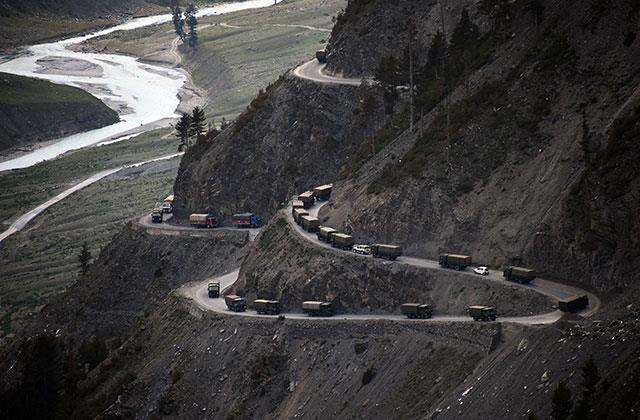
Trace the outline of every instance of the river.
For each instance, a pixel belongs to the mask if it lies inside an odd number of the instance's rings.
[[[173,16],[166,14],[133,19],[125,23],[87,35],[80,36],[51,43],[40,44],[28,47],[24,55],[0,64],[0,72],[46,79],[56,83],[79,87],[109,104],[117,104],[121,121],[112,125],[59,139],[50,144],[18,157],[0,163],[0,171],[29,167],[39,162],[53,159],[64,153],[113,139],[133,130],[155,123],[167,125],[170,119],[176,117],[176,110],[179,104],[178,92],[186,80],[185,75],[178,70],[142,63],[133,57],[121,55],[69,51],[68,46],[117,31],[123,31],[170,22]],[[243,2],[225,3],[200,9],[197,16],[217,15],[274,5],[274,0],[248,0]],[[43,62],[54,63],[55,70],[44,73]]]

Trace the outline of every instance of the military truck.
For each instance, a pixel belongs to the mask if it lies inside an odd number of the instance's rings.
[[[428,304],[412,303],[406,303],[401,305],[401,312],[409,318],[414,319],[418,318],[421,319],[427,319],[432,317],[433,311],[432,306]]]
[[[152,223],[162,223],[163,221],[163,210],[161,206],[155,206],[151,214]]]
[[[292,201],[292,214],[297,209],[304,209],[304,203],[301,201],[296,199]]]
[[[334,233],[338,233],[338,231],[337,230],[330,227],[324,226],[319,226],[318,233],[317,231],[317,236],[320,241],[327,242],[331,242],[331,237]]]
[[[333,315],[333,310],[332,303],[328,302],[316,301],[306,301],[302,303],[303,312],[311,316],[321,316],[328,317]]]
[[[495,308],[487,306],[476,305],[474,306],[469,306],[467,310],[468,314],[476,321],[495,321],[497,317],[497,312]]]
[[[303,229],[309,232],[314,232],[318,231],[318,230],[320,223],[319,219],[315,217],[307,215],[308,216],[301,216],[301,225]]]
[[[313,191],[307,191],[297,196],[298,200],[303,202],[304,207],[305,209],[309,209],[311,207],[315,204],[315,198],[313,194]]]
[[[217,219],[214,215],[210,214],[191,214],[189,219],[192,227],[199,228],[213,228],[217,227]]]
[[[326,63],[326,57],[327,55],[326,50],[322,49],[324,50],[318,50],[315,55],[318,62],[322,64]]]
[[[559,301],[558,304],[559,309],[564,312],[569,312],[573,313],[585,309],[589,304],[589,300],[587,295],[582,295],[580,296],[573,296],[569,298]]]
[[[295,209],[293,212],[293,217],[295,222],[300,225],[301,223],[301,217],[306,216],[310,215],[309,214],[306,210],[302,209]]]
[[[211,298],[218,298],[220,295],[220,285],[219,281],[210,281],[209,280],[207,289],[208,291],[208,297]]]
[[[452,268],[458,270],[465,270],[467,266],[472,265],[472,257],[464,255],[456,254],[450,254],[446,253],[444,254],[440,254],[439,259],[439,265],[445,268]]]
[[[164,199],[162,207],[164,212],[165,213],[172,213],[173,209],[174,196],[175,195],[171,194]]]
[[[402,247],[396,245],[376,244],[371,245],[371,249],[373,257],[378,258],[385,258],[391,260],[395,260],[397,257],[402,255]]]
[[[257,313],[259,314],[276,315],[280,314],[280,308],[279,301],[273,300],[261,299],[257,299],[253,301],[253,306]]]
[[[247,304],[245,299],[239,296],[235,295],[225,295],[225,302],[229,310],[236,312],[242,312],[246,311]]]
[[[522,267],[508,266],[503,271],[503,275],[508,281],[517,282],[522,284],[531,282],[536,276],[535,270]]]
[[[345,250],[350,250],[354,244],[354,239],[352,236],[341,233],[333,233],[330,237],[331,243],[333,247]]]
[[[317,201],[328,201],[331,195],[333,184],[326,184],[314,188],[313,191],[314,196]]]

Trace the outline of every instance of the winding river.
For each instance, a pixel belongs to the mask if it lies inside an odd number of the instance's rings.
[[[133,57],[121,55],[69,51],[68,46],[117,31],[131,30],[147,26],[171,22],[171,14],[165,14],[134,19],[125,23],[87,35],[28,47],[25,54],[0,65],[0,72],[46,79],[56,83],[79,87],[118,109],[121,121],[112,125],[63,138],[19,157],[0,162],[0,171],[29,167],[41,161],[53,159],[66,152],[117,138],[134,130],[142,131],[148,124],[168,125],[169,119],[176,118],[176,110],[179,104],[178,92],[187,79],[182,72],[173,69],[142,63]],[[283,0],[248,0],[242,2],[226,3],[200,9],[197,16],[218,15],[237,11],[270,6]]]

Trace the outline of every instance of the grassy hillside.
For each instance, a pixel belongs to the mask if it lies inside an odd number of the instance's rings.
[[[0,126],[4,127],[0,135],[0,150],[21,144],[47,140],[112,124],[119,120],[117,113],[108,107],[95,97],[78,88],[55,84],[47,81],[2,73],[0,73]]]
[[[46,303],[51,296],[59,293],[75,281],[78,275],[77,255],[85,240],[94,255],[119,231],[126,221],[143,214],[170,191],[180,159],[174,159],[120,172],[78,192],[68,199],[52,207],[27,226],[25,230],[10,237],[0,244],[0,293],[3,297],[0,315],[0,329],[4,331],[14,330]],[[103,169],[140,161],[175,152],[176,146],[174,141],[163,136],[166,131],[161,130],[142,135],[135,139],[115,144],[82,150],[55,160],[0,176],[0,219],[5,222],[0,231],[7,227],[9,221],[74,184]]]

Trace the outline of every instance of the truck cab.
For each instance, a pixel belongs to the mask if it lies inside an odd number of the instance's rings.
[[[152,211],[151,215],[152,223],[162,223],[163,221],[163,212],[162,207],[158,206],[156,206]]]
[[[208,291],[208,297],[211,298],[218,298],[220,295],[220,285],[219,281],[210,281],[209,280],[207,289]]]
[[[229,310],[236,312],[245,312],[247,306],[246,299],[236,295],[225,295],[225,302]]]
[[[495,321],[497,317],[497,312],[495,307],[486,306],[478,305],[469,306],[467,310],[468,314],[476,321]]]
[[[172,213],[173,209],[174,194],[167,196],[164,200],[162,205],[162,209],[164,213]]]

